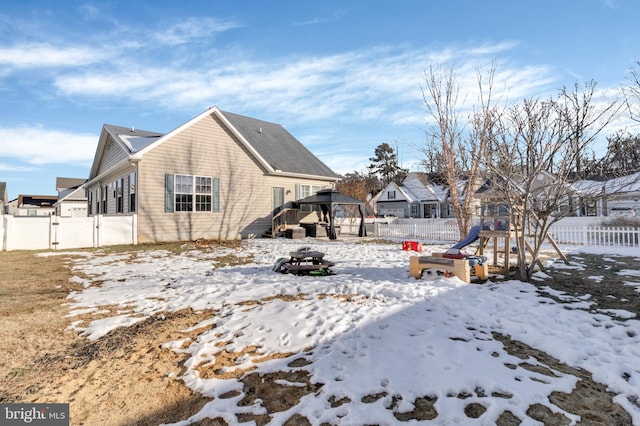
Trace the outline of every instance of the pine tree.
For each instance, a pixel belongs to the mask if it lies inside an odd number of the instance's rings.
[[[371,163],[369,167],[372,173],[378,175],[382,187],[381,189],[391,182],[399,183],[406,177],[408,170],[401,168],[398,164],[397,156],[392,147],[387,143],[383,143],[375,148],[375,156],[370,158]]]

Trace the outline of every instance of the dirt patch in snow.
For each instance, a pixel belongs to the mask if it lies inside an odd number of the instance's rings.
[[[190,310],[158,314],[128,327],[121,327],[92,342],[67,329],[73,318],[67,318],[66,296],[80,285],[71,283],[70,256],[41,257],[32,252],[3,252],[0,256],[0,336],[4,344],[0,346],[0,402],[69,402],[71,409],[71,425],[154,425],[187,419],[201,409],[210,399],[187,388],[180,379],[186,357],[162,346],[165,342],[183,339],[188,342],[203,330],[184,331],[211,317],[212,312],[194,312]],[[569,259],[584,267],[576,271],[552,268],[547,272],[554,277],[536,284],[542,288],[548,286],[574,296],[585,297],[594,302],[590,310],[615,314],[616,309],[640,314],[640,294],[628,282],[633,280],[623,274],[625,270],[640,270],[640,260],[632,258],[580,254]],[[580,378],[576,387],[570,395],[554,391],[550,398],[552,402],[568,412],[581,416],[583,424],[631,425],[630,415],[612,401],[613,395],[603,385],[593,381],[589,372],[567,366],[546,354],[495,332],[493,337],[502,343],[507,351],[523,360],[520,366],[546,375],[558,371]],[[305,367],[309,362],[304,352],[290,364],[296,371],[261,374],[247,370],[242,376],[243,393],[232,392],[222,398],[243,396],[237,405],[251,405],[259,401],[267,412],[263,415],[238,415],[238,422],[252,421],[259,425],[268,424],[273,413],[285,411],[296,405],[304,395],[318,392],[322,385],[312,383]],[[398,421],[437,419],[434,397],[427,395],[414,400],[414,411],[394,414]],[[526,413],[529,417],[545,424],[569,424],[569,419],[541,404],[533,404]],[[474,395],[481,399],[466,406],[465,415],[470,418],[481,418],[492,398],[509,398],[513,395],[487,394],[477,388]],[[330,397],[327,403],[334,407],[351,403],[372,403],[387,395],[367,395],[361,402]],[[516,425],[528,422],[506,411],[499,418],[498,425]],[[216,242],[199,241],[186,249],[216,250]],[[294,414],[285,425],[308,425],[310,420]],[[226,425],[220,417],[193,423],[203,425]],[[223,365],[217,365],[202,373],[215,377]],[[220,363],[234,364],[234,353],[220,358]],[[154,246],[174,251],[184,250],[184,245]],[[457,394],[446,397],[465,399],[472,395]],[[536,366],[526,363],[530,356],[538,360]],[[235,256],[219,262],[238,262]],[[394,401],[388,409],[393,410],[398,401]]]

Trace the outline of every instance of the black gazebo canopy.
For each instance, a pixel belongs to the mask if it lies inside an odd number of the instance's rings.
[[[366,236],[365,221],[364,222],[365,213],[364,202],[343,194],[334,189],[319,190],[316,194],[296,201],[297,204],[316,205],[320,205],[325,219],[329,213],[328,221],[329,225],[328,232],[329,239],[337,239],[334,225],[335,217],[335,208],[339,205],[358,205],[361,220],[358,235],[361,237]]]

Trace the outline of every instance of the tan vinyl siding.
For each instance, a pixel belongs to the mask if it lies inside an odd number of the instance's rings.
[[[268,201],[267,210],[267,214],[263,217],[258,217],[249,229],[251,230],[253,234],[259,235],[270,229],[272,225],[271,221],[271,217],[273,202],[273,188],[284,188],[284,205],[296,201],[296,184],[319,186],[323,189],[332,188],[332,184],[330,182],[318,180],[300,179],[278,176],[264,176],[263,183],[262,187]]]
[[[154,241],[190,240],[199,238],[220,239],[233,239],[247,236],[249,226],[256,218],[256,213],[264,216],[270,212],[271,194],[263,190],[264,182],[263,173],[236,140],[232,138],[212,117],[208,116],[145,154],[139,166],[138,198],[139,202],[138,230],[140,242]],[[165,201],[164,173],[173,173],[213,177],[220,180],[220,212],[184,212],[164,213]]]
[[[285,202],[295,201],[295,183],[318,185],[330,188],[330,183],[323,181],[268,176],[239,141],[229,133],[213,115],[206,117],[144,154],[143,159],[138,166],[138,242],[194,240],[199,238],[214,239],[233,239],[260,236],[271,227],[272,199],[272,187],[281,187],[285,189]],[[219,179],[220,208],[218,212],[165,212],[165,173],[205,176]]]
[[[110,136],[109,139],[106,143],[104,154],[96,174],[102,173],[108,170],[115,165],[128,158],[128,155]]]

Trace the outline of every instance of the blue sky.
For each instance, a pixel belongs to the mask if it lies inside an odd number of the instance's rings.
[[[476,71],[496,62],[498,85],[507,89],[506,99],[554,94],[559,88],[594,79],[602,97],[614,96],[628,76],[628,70],[640,59],[640,2],[633,0],[451,0],[444,2],[412,0],[376,1],[182,1],[70,1],[58,2],[25,0],[0,2],[0,181],[6,181],[10,200],[21,194],[55,194],[55,177],[87,178],[102,126],[106,123],[166,133],[213,105],[225,110],[281,124],[337,173],[364,171],[377,145],[386,142],[397,148],[402,165],[416,171],[427,120],[420,85],[429,65],[452,67],[463,87],[473,87]]]

